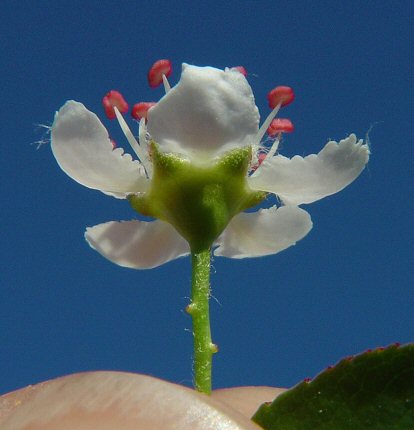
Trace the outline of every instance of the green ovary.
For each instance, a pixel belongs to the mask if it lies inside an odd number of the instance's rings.
[[[137,212],[163,220],[169,223],[188,241],[193,252],[197,252],[210,248],[214,241],[222,232],[233,216],[248,208],[256,205],[264,199],[265,193],[250,190],[246,181],[251,155],[251,147],[234,150],[226,154],[211,165],[205,166],[194,164],[173,154],[165,154],[160,152],[153,142],[152,149],[154,171],[150,189],[145,195],[130,196],[129,200],[131,205]]]

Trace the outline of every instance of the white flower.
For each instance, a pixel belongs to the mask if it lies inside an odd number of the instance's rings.
[[[310,203],[342,190],[360,174],[368,160],[369,147],[352,134],[339,142],[329,141],[319,153],[304,157],[296,156],[290,159],[277,154],[278,138],[265,156],[260,157],[262,138],[280,106],[276,107],[259,129],[259,115],[251,88],[243,75],[234,69],[219,70],[214,68],[183,65],[181,80],[171,90],[165,78],[166,95],[148,111],[148,118],[140,120],[139,141],[132,134],[119,111],[115,111],[121,126],[139,160],[135,160],[120,148],[114,149],[108,133],[96,115],[77,102],[69,100],[57,113],[52,128],[52,150],[61,168],[72,178],[86,187],[96,189],[118,198],[136,197],[149,199],[154,193],[154,142],[160,154],[172,154],[185,165],[194,166],[205,169],[216,164],[234,150],[248,149],[250,165],[240,186],[245,194],[251,196],[264,192],[276,194],[284,205],[247,213],[237,210],[229,215],[213,244],[215,255],[233,258],[257,257],[276,253],[293,245],[310,231],[312,224],[309,214],[297,206]],[[175,217],[161,215],[158,220],[147,222],[137,220],[105,223],[87,229],[85,236],[91,247],[116,264],[133,268],[152,268],[189,253],[190,247],[176,223],[165,222]]]

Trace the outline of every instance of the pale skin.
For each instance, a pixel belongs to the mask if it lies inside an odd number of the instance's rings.
[[[119,372],[88,372],[71,375],[31,386],[0,396],[0,429],[8,430],[113,430],[122,428],[124,430],[176,429],[187,430],[256,430],[260,428],[249,419],[261,404],[272,400],[285,389],[266,387],[241,387],[217,390],[209,396],[188,388],[143,375]]]

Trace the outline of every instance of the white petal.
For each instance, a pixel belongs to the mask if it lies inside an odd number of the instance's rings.
[[[236,71],[228,69],[224,71],[210,67],[197,67],[184,64],[180,82],[167,93],[148,113],[148,122],[147,126],[150,136],[159,144],[162,151],[167,152],[174,152],[184,154],[190,158],[202,161],[203,157],[210,158],[232,149],[251,145],[258,131],[259,115],[251,88],[242,74]]]
[[[306,236],[312,227],[312,222],[308,213],[302,209],[294,206],[285,206],[277,209],[275,205],[268,209],[262,209],[257,212],[251,213],[241,213],[233,218],[223,233],[216,242],[219,246],[214,252],[215,255],[233,258],[243,258],[264,256],[277,253],[293,245],[299,240]]]
[[[181,237],[171,225],[160,220],[149,222],[134,220],[133,221],[113,222],[109,222],[91,227],[86,229],[85,237],[91,247],[97,251],[106,258],[114,263],[124,267],[140,269],[147,269],[155,267],[182,256],[188,255],[190,251],[188,243]]]
[[[291,159],[279,155],[265,160],[255,173],[247,180],[252,189],[271,192],[278,195],[285,204],[296,205],[310,203],[340,191],[357,178],[364,168],[369,159],[369,150],[368,145],[364,145],[362,140],[357,141],[356,136],[352,133],[349,137],[339,142],[331,141],[317,154],[312,154],[304,158],[300,156],[295,156]]]
[[[60,167],[74,180],[87,187],[100,190],[108,194],[113,194],[119,197],[126,194],[146,191],[149,182],[146,178],[142,165],[137,161],[133,161],[129,154],[124,154],[122,147],[114,150],[106,130],[96,115],[85,108],[83,104],[73,101],[68,101],[56,114],[51,133],[51,144],[53,153]]]

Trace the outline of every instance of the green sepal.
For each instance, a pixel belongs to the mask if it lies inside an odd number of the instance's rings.
[[[271,403],[262,405],[251,419],[267,430],[414,430],[414,343],[403,347],[397,345],[366,352],[360,355],[341,360],[336,366],[327,369],[310,382],[305,381],[280,395]]]
[[[247,183],[247,175],[251,158],[251,148],[249,147],[234,150],[227,153],[221,158],[209,165],[198,165],[171,153],[163,153],[159,151],[156,144],[152,142],[151,149],[153,165],[153,175],[149,191],[143,195],[130,196],[129,201],[132,207],[141,214],[154,217],[170,223],[189,243],[192,250],[196,252],[210,248],[214,242],[235,215],[261,202],[265,198],[265,193],[250,190]]]

